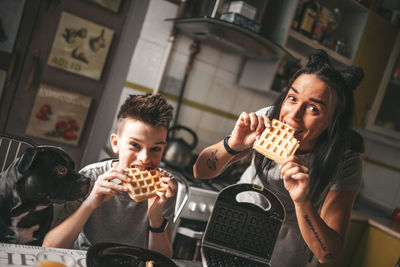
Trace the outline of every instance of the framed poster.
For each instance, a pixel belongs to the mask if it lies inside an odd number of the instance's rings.
[[[84,95],[67,91],[41,83],[33,107],[26,130],[26,134],[32,136],[73,145],[78,145],[81,134],[88,112],[92,98]]]
[[[66,12],[62,12],[58,27],[50,53],[47,64],[51,66],[84,76],[97,80],[100,79],[113,36],[113,31],[107,28],[81,18]]]
[[[119,10],[121,4],[121,0],[87,0],[89,1],[97,4],[101,6],[117,13]]]

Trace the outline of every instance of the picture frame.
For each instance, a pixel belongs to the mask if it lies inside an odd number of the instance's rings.
[[[47,63],[50,66],[87,77],[96,80],[100,80],[113,37],[115,31],[97,24],[64,11],[62,13],[52,46]]]
[[[118,13],[119,12],[122,0],[88,0],[86,1],[92,2],[103,7],[116,13]]]
[[[81,135],[91,103],[92,97],[77,93],[72,92],[51,86],[47,84],[40,83],[33,107],[25,133],[27,135],[44,139],[77,146],[79,142]]]

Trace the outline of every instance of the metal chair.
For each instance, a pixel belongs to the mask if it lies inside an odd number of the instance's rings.
[[[162,167],[161,169],[174,178],[178,183],[177,193],[177,197],[175,209],[175,213],[173,221],[174,225],[177,225],[177,223],[183,210],[186,205],[189,198],[190,192],[190,190],[189,185],[187,181],[182,175],[175,171],[168,168]]]
[[[0,172],[2,172],[17,158],[21,156],[26,149],[32,147],[36,147],[35,143],[31,141],[21,137],[9,135],[0,132]]]

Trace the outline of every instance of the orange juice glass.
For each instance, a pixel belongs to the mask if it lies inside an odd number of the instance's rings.
[[[45,251],[38,253],[36,256],[36,267],[75,267],[75,261],[73,257],[72,256],[65,253],[52,251]]]

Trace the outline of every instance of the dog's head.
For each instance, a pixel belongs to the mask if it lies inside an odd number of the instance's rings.
[[[90,179],[80,174],[74,170],[74,162],[68,154],[60,148],[48,146],[40,146],[33,148],[28,148],[21,157],[17,165],[18,171],[23,176],[18,182],[18,187],[22,201],[28,201],[42,204],[61,203],[68,201],[79,199],[87,194],[90,186]]]

